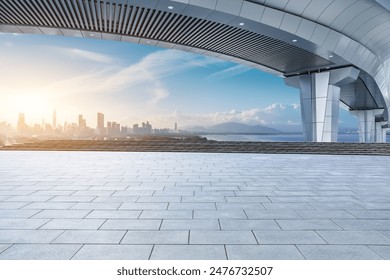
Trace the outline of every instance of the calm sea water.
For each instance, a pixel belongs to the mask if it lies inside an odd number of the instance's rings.
[[[201,135],[209,140],[224,141],[237,141],[260,142],[303,142],[303,134],[287,134],[265,135],[256,135],[234,134],[230,134],[218,135],[220,134],[212,135]],[[359,134],[339,134],[338,138],[338,142],[359,142]],[[390,142],[390,135],[387,135],[387,142]]]

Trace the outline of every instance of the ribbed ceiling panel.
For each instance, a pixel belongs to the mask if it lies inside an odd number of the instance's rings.
[[[294,72],[300,69],[306,69],[321,68],[332,64],[328,61],[307,51],[281,41],[236,27],[183,15],[146,8],[114,3],[106,1],[94,0],[0,0],[0,24],[30,25],[42,27],[77,29],[95,32],[104,32],[156,40],[194,47],[227,55],[266,66],[284,73]]]

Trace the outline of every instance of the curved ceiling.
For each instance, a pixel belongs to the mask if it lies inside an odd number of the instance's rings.
[[[296,75],[313,71],[320,71],[352,65],[362,70],[359,84],[354,87],[362,91],[354,97],[361,95],[373,99],[365,103],[381,107],[390,102],[389,85],[390,70],[385,67],[383,62],[390,59],[390,13],[385,0],[197,0],[24,0],[0,0],[0,32],[49,34],[127,41],[196,52],[252,66],[275,74]],[[362,104],[354,100],[345,98],[347,104],[353,109],[354,104]]]

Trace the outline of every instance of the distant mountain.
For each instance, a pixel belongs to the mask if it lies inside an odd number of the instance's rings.
[[[186,129],[189,131],[201,133],[210,133],[231,134],[254,134],[277,133],[282,133],[279,130],[259,125],[248,125],[240,123],[232,122],[226,122],[228,123],[223,123],[208,127],[203,127],[199,126],[188,128]]]

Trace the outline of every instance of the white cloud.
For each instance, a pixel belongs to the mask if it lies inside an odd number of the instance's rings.
[[[104,63],[113,63],[114,61],[112,57],[101,54],[100,53],[83,50],[79,49],[71,48],[69,49],[64,49],[64,53],[76,58],[80,58],[88,60],[95,62]]]
[[[229,68],[219,71],[208,76],[208,79],[215,79],[220,80],[225,79],[238,75],[242,74],[251,70],[252,69],[248,67],[243,65],[236,65]]]
[[[182,126],[194,126],[198,125],[205,126],[213,125],[226,122],[236,122],[249,124],[274,125],[300,125],[300,113],[296,104],[282,104],[276,103],[264,108],[254,108],[242,111],[233,109],[225,112],[217,112],[206,114],[187,114],[180,111],[176,111],[169,115],[163,115],[155,116],[149,120],[161,126],[168,126],[176,121]]]

